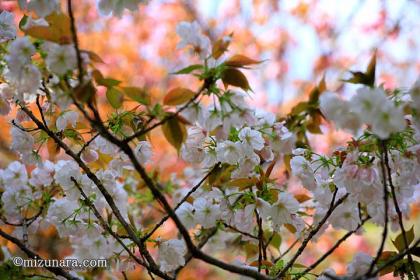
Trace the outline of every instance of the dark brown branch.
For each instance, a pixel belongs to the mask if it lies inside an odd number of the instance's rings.
[[[183,238],[186,244],[188,249],[192,254],[196,258],[225,270],[243,275],[252,277],[256,279],[271,279],[271,278],[252,269],[229,264],[212,257],[204,253],[194,245],[188,231],[184,226],[177,216],[165,197],[160,191],[152,179],[148,175],[146,171],[137,159],[129,145],[125,142],[119,140],[108,131],[106,129],[98,119],[99,115],[94,111],[96,120],[95,125],[102,136],[112,143],[120,147],[121,150],[127,155],[134,167],[150,190],[155,199],[159,202],[174,222]]]
[[[37,254],[24,245],[20,240],[8,234],[0,229],[0,236],[11,242],[21,249],[27,256],[33,259],[43,260],[42,259],[38,254]],[[79,278],[73,276],[63,269],[58,267],[46,267],[44,268],[48,270],[56,275],[58,275],[70,280],[79,280]]]
[[[254,235],[240,230],[233,226],[226,223],[223,223],[223,224],[225,227],[230,229],[236,232],[253,239],[258,240],[259,240],[259,237]]]
[[[308,273],[314,269],[320,264],[329,256],[345,241],[352,235],[358,231],[370,217],[366,217],[368,218],[363,219],[359,225],[353,230],[348,232],[335,243],[333,247],[332,247],[325,253],[315,262],[309,266],[301,273],[293,278],[293,280],[296,280]]]
[[[201,239],[197,245],[197,248],[202,249],[207,243],[217,232],[218,228],[217,227],[213,227],[215,228],[210,229],[210,231]],[[186,267],[189,262],[193,259],[193,255],[189,251],[185,257],[185,262],[184,266],[180,267],[175,271],[175,275],[178,275],[182,269]]]
[[[372,273],[372,275],[376,275],[387,267],[391,265],[404,258],[406,255],[411,254],[411,252],[415,250],[420,244],[420,239],[418,239],[409,249],[405,249],[404,251],[397,255],[391,258],[387,261],[385,262],[375,270]]]
[[[70,26],[72,35],[72,39],[74,46],[74,47],[76,54],[78,70],[78,75],[79,85],[80,87],[83,83],[83,75],[84,75],[83,71],[83,67],[81,54],[77,35],[77,31],[76,27],[75,20],[72,8],[72,2],[73,1],[69,0],[67,2],[67,6],[70,19]]]
[[[384,227],[383,229],[381,243],[378,249],[376,256],[372,262],[366,275],[370,275],[373,270],[375,265],[378,261],[383,251],[388,232],[388,194],[386,173],[385,166],[384,154],[386,153],[386,145],[385,141],[381,141],[380,152],[380,162],[382,175],[383,189],[384,211]]]
[[[96,134],[83,145],[77,154],[77,156],[79,156],[80,157],[84,150],[101,134],[98,133]]]
[[[192,195],[207,179],[216,168],[217,168],[218,164],[216,164],[197,184],[187,193],[175,207],[173,210],[175,211]],[[163,218],[162,218],[160,222],[156,224],[152,230],[146,234],[140,239],[143,241],[145,241],[152,236],[155,231],[166,221],[170,218],[168,215]]]
[[[150,267],[131,252],[131,251],[124,243],[119,237],[109,226],[99,212],[94,205],[87,196],[77,181],[73,178],[71,178],[71,179],[79,190],[84,199],[84,201],[86,204],[91,210],[95,216],[98,220],[103,229],[113,236],[117,241],[130,256],[139,264],[145,267],[148,271],[150,273],[152,272],[161,277],[164,279],[172,280],[173,278],[167,275],[159,270],[155,270]],[[151,275],[152,279],[154,278]]]
[[[388,152],[389,151],[385,150],[385,164],[387,171],[388,179],[388,183],[391,189],[391,192],[394,206],[397,213],[399,225],[402,232],[405,250],[409,248],[409,244],[406,231],[404,227],[403,220],[402,212],[401,212],[397,199],[395,189],[395,187],[392,180],[391,173],[391,169],[389,163]],[[415,280],[419,280],[419,277],[418,277],[413,259],[410,253],[408,251],[407,256],[409,262],[410,268],[413,273]]]
[[[74,159],[83,170],[86,174],[94,183],[98,188],[111,208],[115,216],[122,225],[127,232],[133,242],[139,247],[140,251],[146,258],[150,265],[153,270],[160,270],[156,264],[153,259],[148,252],[146,246],[142,243],[137,235],[128,223],[123,217],[115,203],[112,197],[109,193],[105,188],[102,183],[83,161],[53,132],[47,127],[43,125],[41,121],[37,119],[29,109],[22,105],[20,105],[22,110],[32,119],[37,126],[48,134],[68,155]]]

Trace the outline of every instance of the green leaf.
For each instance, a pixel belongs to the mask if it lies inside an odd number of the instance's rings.
[[[113,108],[117,109],[121,107],[123,102],[124,96],[122,92],[112,87],[107,89],[106,96],[108,101],[111,105]]]
[[[281,244],[282,239],[280,235],[276,232],[275,232],[273,237],[270,243],[274,248],[279,249]]]
[[[23,28],[27,22],[28,18],[27,14],[26,16],[25,14],[20,21],[19,24],[19,30],[20,28],[23,32]]]
[[[202,65],[198,64],[193,64],[195,65],[191,65],[184,68],[173,73],[170,74],[188,74],[194,71],[195,70],[202,69],[203,67]]]
[[[185,141],[187,137],[187,131],[185,125],[180,121],[176,118],[171,118],[162,125],[162,130],[165,137],[170,144],[178,151],[179,151],[182,145]]]
[[[300,102],[291,109],[291,115],[297,115],[309,109],[310,105],[305,101],[301,101],[303,102]]]
[[[145,105],[150,105],[151,101],[150,96],[144,88],[134,87],[124,87],[122,89],[127,96],[131,99]]]
[[[392,241],[394,245],[397,249],[400,253],[401,252],[405,250],[405,245],[403,233],[401,232],[396,238],[394,241]],[[406,231],[407,242],[408,242],[407,246],[409,246],[414,239],[414,226],[412,226],[410,230]]]
[[[104,79],[99,79],[95,81],[98,83],[98,84],[109,88],[109,87],[113,87],[118,85],[122,82],[120,81],[115,79],[109,78],[102,78]]]

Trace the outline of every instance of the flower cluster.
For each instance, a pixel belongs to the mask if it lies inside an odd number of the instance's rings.
[[[121,86],[120,81],[103,76],[90,59],[93,53],[79,50],[66,36],[57,38],[33,32],[34,28],[50,28],[56,18],[72,21],[60,9],[59,1],[31,1],[21,1],[22,9],[34,12],[38,18],[27,17],[20,27],[26,35],[17,38],[12,14],[5,12],[0,13],[0,44],[4,44],[2,59],[4,83],[0,85],[0,114],[11,116],[11,149],[21,157],[0,171],[1,219],[5,224],[23,227],[31,232],[46,226],[54,226],[60,237],[67,240],[73,249],[72,256],[82,259],[132,257],[135,253],[145,259],[137,262],[151,273],[170,279],[195,256],[231,271],[258,278],[291,276],[297,259],[309,241],[315,241],[329,227],[359,234],[367,219],[385,229],[391,224],[393,231],[402,230],[406,235],[401,216],[409,216],[410,206],[418,201],[416,190],[420,183],[420,82],[407,92],[398,90],[390,91],[365,83],[348,101],[334,93],[323,90],[312,96],[308,107],[280,118],[272,113],[252,108],[246,98],[251,88],[241,69],[262,63],[242,55],[225,56],[232,36],[225,36],[213,43],[204,35],[198,23],[181,22],[175,29],[181,40],[177,48],[191,47],[201,62],[179,70],[177,74],[193,74],[204,84],[198,92],[181,87],[170,91],[162,104],[153,104],[143,88]],[[330,155],[320,155],[312,149],[306,133],[307,123],[298,122],[309,116],[332,121],[337,128],[350,132],[353,136],[346,146],[337,148]],[[157,171],[150,131],[159,125],[169,143],[177,149],[180,159],[187,166],[182,174],[173,174],[169,180]],[[198,249],[207,243],[212,245],[213,251],[228,245],[246,254],[246,263],[238,259],[239,266],[222,265]],[[352,279],[369,275],[378,266],[379,257],[384,258],[379,250],[376,259],[360,252],[348,266],[346,276]],[[102,13],[120,16],[125,9],[134,10],[142,1],[118,1],[100,0],[98,6]],[[281,237],[289,235],[302,244],[295,256],[286,263],[281,251]],[[107,103],[115,110],[104,119],[97,110],[96,87],[105,87]],[[181,236],[164,240],[157,231],[169,217],[174,221]],[[154,200],[158,201],[168,216],[152,227]],[[140,104],[133,109],[125,111],[123,103],[128,98]],[[336,272],[328,270],[317,279],[327,279]],[[43,160],[43,150],[50,156],[49,160]],[[15,230],[13,234],[21,238],[22,231]],[[405,249],[395,242],[399,253]],[[149,249],[153,243],[158,250]]]

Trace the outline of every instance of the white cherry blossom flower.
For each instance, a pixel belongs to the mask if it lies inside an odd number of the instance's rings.
[[[294,156],[291,160],[290,164],[291,164],[292,173],[296,176],[301,180],[304,187],[310,190],[314,190],[315,189],[317,185],[316,180],[314,174],[314,170],[309,162],[302,156]]]
[[[73,180],[71,179],[74,178],[78,182],[80,182],[82,175],[80,171],[80,168],[77,163],[71,160],[59,160],[55,166],[55,171],[54,178],[57,184],[61,185],[68,198],[75,200],[80,197],[80,193]]]
[[[184,257],[187,252],[186,246],[183,240],[172,240],[164,241],[159,244],[159,261],[160,267],[163,272],[170,272],[175,270],[179,267],[185,265],[185,259]]]
[[[55,11],[59,11],[59,1],[57,0],[30,0],[30,1],[27,6],[28,9],[35,12],[39,17],[45,17],[49,15]]]
[[[403,130],[406,126],[406,124],[403,113],[402,108],[396,107],[391,101],[387,100],[387,102],[383,103],[371,123],[372,127],[372,132],[377,135],[382,139],[387,139],[391,133],[399,132]]]
[[[357,90],[357,94],[350,99],[350,105],[352,111],[359,115],[362,121],[369,124],[373,122],[382,106],[388,101],[385,93],[382,88],[374,88],[372,89],[367,87],[363,87]]]
[[[66,72],[75,68],[77,64],[76,53],[73,45],[61,45],[53,43],[47,42],[43,47],[46,52],[47,52],[47,56],[45,61],[47,66],[50,71],[58,75],[62,75],[66,73]]]
[[[295,145],[296,140],[296,136],[286,128],[283,124],[277,122],[274,126],[274,138],[270,141],[270,145],[273,151],[279,153],[283,154],[287,154],[291,153]]]
[[[180,205],[180,206],[176,211],[176,213],[179,218],[184,226],[188,229],[189,229],[195,226],[196,225],[194,212],[194,208],[190,203],[186,202]]]
[[[203,228],[210,228],[214,226],[215,226],[217,220],[220,219],[221,212],[219,206],[219,205],[212,203],[214,202],[204,197],[200,197],[196,199],[195,198],[193,205],[195,212],[196,223],[197,223],[203,226]]]
[[[197,22],[188,23],[190,22],[182,22],[177,25],[176,29],[176,33],[181,37],[181,41],[176,48],[183,48],[189,45],[192,46],[194,53],[198,54],[201,59],[204,59],[210,55],[210,51],[211,43],[208,37],[201,34],[201,28]]]
[[[99,156],[97,152],[93,149],[89,148],[85,148],[81,154],[81,158],[84,162],[88,163],[97,161],[99,158]]]
[[[15,162],[10,163],[7,168],[2,171],[1,178],[3,183],[5,187],[9,187],[13,188],[13,186],[24,185],[26,185],[28,180],[28,176],[25,165],[18,161],[13,161]]]
[[[254,130],[249,127],[244,127],[246,128],[241,129],[238,135],[239,139],[243,141],[243,143],[255,150],[259,151],[260,150],[264,147],[264,143],[265,143],[264,139],[262,136],[261,132]]]
[[[365,253],[361,252],[358,252],[354,257],[352,261],[347,267],[347,276],[349,277],[356,278],[362,276],[368,271],[373,260],[373,258]],[[378,277],[371,277],[370,280],[378,279]]]
[[[339,229],[344,229],[350,231],[354,230],[360,222],[358,207],[357,202],[353,201],[350,199],[346,199],[346,201],[337,207],[332,214],[329,219],[329,221],[334,228]]]
[[[338,128],[342,128],[355,134],[360,130],[361,122],[357,114],[351,111],[350,104],[348,101],[339,98],[337,94],[330,92],[326,92],[321,95],[320,100],[320,108],[322,112],[326,118],[335,122]]]
[[[33,137],[30,133],[24,131],[14,126],[11,129],[11,134],[12,138],[11,149],[23,155],[31,154],[35,141]]]
[[[285,193],[283,192],[278,194],[278,200],[272,205],[264,200],[258,198],[257,204],[257,208],[261,211],[261,215],[266,219],[269,217],[272,219],[273,227],[278,231],[282,225],[287,224],[292,224],[293,222],[292,218],[292,214],[296,214],[299,209],[299,202],[289,193]]]
[[[138,5],[141,3],[148,2],[144,0],[99,0],[98,7],[100,12],[104,15],[108,15],[112,13],[113,16],[121,17],[125,9],[132,11],[134,11],[138,9]]]
[[[19,185],[8,185],[8,187],[2,195],[1,199],[3,204],[3,208],[7,216],[13,219],[15,219],[20,216],[21,209],[27,206],[33,198],[32,191],[30,187],[26,185],[21,184]]]
[[[148,162],[151,158],[153,154],[152,148],[151,144],[147,141],[140,141],[136,147],[134,151],[137,158],[141,164],[144,164]]]
[[[13,39],[16,37],[16,28],[14,22],[14,18],[13,14],[7,11],[2,11],[0,14],[0,43]]]
[[[233,142],[229,140],[227,140],[217,145],[216,149],[217,157],[218,161],[227,163],[232,164],[236,164],[240,159],[243,155],[242,156],[243,148],[242,143],[238,142]]]
[[[29,179],[29,183],[34,186],[38,187],[43,186],[49,186],[53,181],[54,176],[55,168],[54,164],[50,161],[46,160],[48,161],[43,162],[42,166],[39,166],[33,170],[32,170],[31,174],[31,178]]]
[[[118,151],[118,147],[101,136],[97,136],[99,137],[96,137],[92,144],[92,147],[100,151],[101,153],[109,155],[115,155]]]
[[[66,111],[59,116],[56,121],[56,127],[58,131],[62,131],[65,130],[68,125],[71,125],[71,127],[76,128],[76,124],[78,119],[78,113],[74,111]]]

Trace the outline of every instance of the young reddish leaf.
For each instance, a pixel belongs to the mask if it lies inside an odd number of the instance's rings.
[[[294,195],[294,196],[299,203],[302,203],[311,199],[311,197],[305,194],[298,194]]]
[[[232,32],[229,36],[230,38],[226,40],[225,38],[221,38],[217,40],[214,44],[212,48],[212,56],[216,59],[217,59],[224,53],[228,50],[228,47],[231,41],[230,39],[232,38],[233,34]]]
[[[250,58],[243,55],[237,54],[228,59],[225,63],[226,66],[237,67],[243,67],[245,66],[258,64],[262,62],[263,61],[258,61]]]
[[[267,260],[262,260],[261,263],[261,265],[263,265],[267,267],[269,267],[273,266],[273,263]],[[254,267],[258,267],[259,266],[259,262],[258,261],[254,261],[249,264],[249,265]]]
[[[34,26],[22,31],[25,33],[25,34],[35,38],[50,41],[61,44],[68,44],[72,42],[71,36],[70,19],[66,14],[60,13],[53,13],[45,18],[48,23],[48,26]]]
[[[104,77],[102,73],[97,69],[96,69],[92,71],[92,75],[95,81],[98,83],[98,81],[102,80],[103,78],[104,80]]]
[[[150,96],[144,88],[134,87],[123,87],[122,89],[127,96],[131,99],[145,105],[149,105],[151,104],[151,100]]]
[[[296,233],[297,230],[296,229],[292,224],[284,224],[284,225],[292,234]]]
[[[320,112],[316,112],[312,114],[311,113],[311,117],[306,126],[306,127],[310,133],[317,134],[322,134],[320,127],[322,119],[322,116]]]
[[[92,51],[86,50],[81,50],[81,53],[86,53],[91,61],[93,62],[100,63],[104,64],[105,63],[99,55]]]
[[[107,89],[106,96],[108,101],[111,105],[113,108],[117,109],[121,107],[123,102],[124,96],[122,92],[112,87]]]
[[[251,90],[249,83],[245,75],[240,71],[236,69],[232,68],[228,68],[223,72],[222,79],[222,80],[225,86],[230,85],[234,86],[239,87],[246,91]]]
[[[176,118],[171,118],[162,125],[162,130],[165,137],[170,144],[178,151],[179,151],[182,145],[185,141],[187,137],[187,131],[185,125]]]
[[[192,99],[195,95],[195,92],[192,91],[186,88],[176,88],[171,90],[170,90],[166,96],[165,96],[163,101],[164,105],[180,105],[185,103]]]
[[[96,97],[96,89],[91,81],[88,82],[79,86],[75,89],[75,96],[78,101],[80,101],[90,103],[95,103]]]

